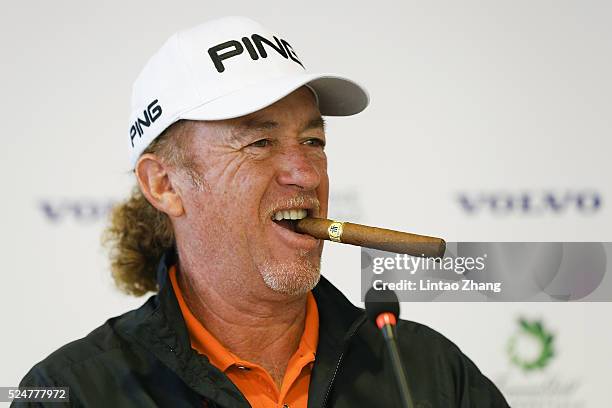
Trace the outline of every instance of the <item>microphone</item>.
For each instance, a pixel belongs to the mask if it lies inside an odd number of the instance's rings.
[[[394,373],[400,393],[402,404],[405,408],[413,408],[414,406],[396,341],[396,326],[399,313],[399,302],[397,296],[393,290],[377,290],[370,288],[366,294],[365,299],[365,309],[369,320],[380,329],[384,337]]]

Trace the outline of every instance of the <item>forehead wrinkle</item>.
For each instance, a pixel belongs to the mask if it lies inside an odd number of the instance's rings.
[[[243,139],[251,133],[256,132],[263,132],[275,129],[279,127],[279,123],[272,120],[268,120],[257,115],[253,115],[246,118],[242,120],[234,127],[230,133],[230,141],[239,141]]]
[[[265,118],[265,115],[253,114],[243,119],[231,130],[229,140],[231,142],[240,142],[254,132],[265,132],[276,129],[282,126],[279,122]],[[317,129],[322,129],[325,133],[326,124],[324,119],[319,113],[316,116],[307,121],[305,125],[301,126],[300,133],[310,130]]]

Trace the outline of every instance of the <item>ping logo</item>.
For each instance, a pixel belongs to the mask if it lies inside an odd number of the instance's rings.
[[[137,134],[140,138],[143,133],[143,126],[148,127],[160,117],[162,113],[162,109],[158,102],[157,98],[151,102],[143,112],[144,119],[137,117],[136,121],[132,125],[130,128],[130,139],[132,147],[134,147],[134,139]]]
[[[218,72],[221,73],[225,71],[224,60],[243,54],[245,47],[249,55],[252,60],[257,60],[260,58],[267,58],[268,54],[265,45],[279,54],[286,59],[290,59],[299,64],[303,69],[303,65],[300,61],[289,43],[283,39],[279,39],[275,36],[273,36],[275,43],[258,34],[254,34],[249,37],[242,37],[241,42],[236,40],[230,40],[209,48],[208,53],[212,60]]]

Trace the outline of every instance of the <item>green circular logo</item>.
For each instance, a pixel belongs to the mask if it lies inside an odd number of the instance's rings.
[[[519,326],[518,332],[510,338],[507,351],[512,362],[526,372],[543,369],[547,366],[554,355],[554,348],[553,346],[554,338],[553,334],[547,331],[544,327],[541,321],[529,321],[521,317],[518,322]],[[532,348],[531,354],[528,349],[526,348]]]

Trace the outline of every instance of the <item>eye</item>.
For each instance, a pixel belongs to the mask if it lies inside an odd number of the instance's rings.
[[[305,141],[304,140],[304,144],[315,146],[319,147],[324,148],[326,144],[325,140],[318,138],[312,138]]]
[[[261,139],[249,144],[249,146],[256,147],[265,147],[270,145],[271,143],[272,142],[268,139]]]

